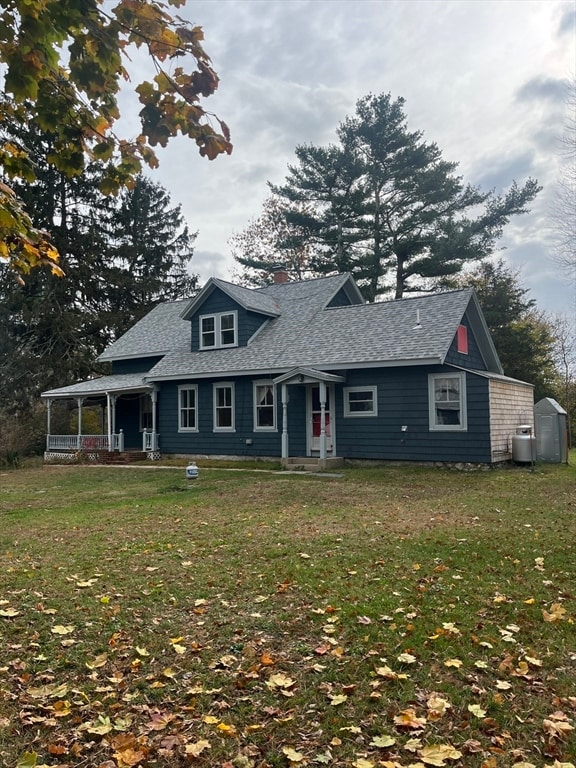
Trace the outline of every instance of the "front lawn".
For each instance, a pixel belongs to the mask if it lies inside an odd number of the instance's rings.
[[[184,469],[49,467],[0,472],[0,764],[8,768],[41,766],[270,768],[296,766],[520,768],[573,765],[576,760],[576,624],[576,470],[574,465],[467,472],[422,468],[344,469],[338,478],[201,468],[199,480],[186,482]]]

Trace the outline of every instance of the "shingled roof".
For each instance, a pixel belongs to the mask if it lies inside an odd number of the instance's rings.
[[[330,372],[361,367],[444,364],[458,327],[466,313],[489,373],[502,374],[502,369],[474,291],[467,289],[371,304],[364,304],[357,287],[349,274],[312,280],[268,286],[252,290],[212,278],[195,299],[159,305],[105,351],[98,360],[117,360],[157,356],[161,358],[138,383],[125,381],[131,387],[171,379],[188,379],[242,375],[276,375],[301,366]],[[267,316],[265,323],[246,346],[190,352],[190,316],[201,306],[202,297],[217,289],[223,290],[242,306]],[[112,391],[117,383],[113,377],[103,377],[99,386],[90,383],[64,388],[72,395],[81,387]],[[334,297],[343,289],[355,304],[329,307]]]

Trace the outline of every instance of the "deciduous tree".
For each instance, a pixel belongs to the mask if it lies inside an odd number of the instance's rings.
[[[232,149],[227,124],[205,111],[200,100],[213,94],[219,82],[202,44],[203,30],[170,13],[169,6],[156,0],[121,0],[113,6],[101,0],[9,0],[0,11],[0,63],[3,67],[4,88],[0,103],[0,125],[24,126],[32,116],[41,131],[50,131],[55,137],[50,161],[57,170],[71,177],[82,173],[90,160],[101,160],[106,166],[99,185],[108,194],[132,183],[144,166],[155,167],[158,163],[154,148],[163,145],[179,133],[194,140],[201,154],[211,159]],[[9,185],[0,184],[0,259],[24,273],[39,263],[47,263],[58,274],[58,253],[45,234],[34,227]],[[115,134],[115,124],[119,117],[118,96],[122,81],[129,80],[130,48],[145,48],[157,73],[134,87],[142,106],[140,113],[141,131],[134,139],[126,140]],[[0,165],[5,177],[33,181],[35,170],[26,146],[0,132]],[[184,0],[168,0],[175,7]]]

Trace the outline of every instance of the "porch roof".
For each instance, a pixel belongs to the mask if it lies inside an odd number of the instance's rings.
[[[103,376],[88,380],[64,387],[46,391],[40,395],[44,398],[62,398],[95,396],[99,395],[104,396],[109,393],[115,393],[141,391],[148,391],[154,387],[145,382],[145,373],[131,373],[129,374],[120,374]]]

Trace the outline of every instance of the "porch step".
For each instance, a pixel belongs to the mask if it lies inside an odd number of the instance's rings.
[[[285,469],[292,471],[300,471],[315,472],[320,471],[320,459],[313,457],[292,457],[285,460],[284,463]]]
[[[312,457],[307,456],[303,457],[291,457],[283,460],[283,465],[287,471],[318,472],[342,467],[344,463],[343,459],[339,457],[329,457],[323,460],[317,457]]]
[[[94,463],[109,465],[116,465],[129,464],[135,462],[147,460],[147,453],[143,451],[136,451],[126,451],[122,452],[114,451],[99,451],[95,460]]]

